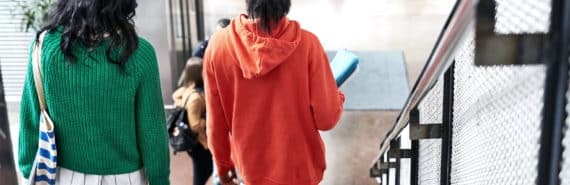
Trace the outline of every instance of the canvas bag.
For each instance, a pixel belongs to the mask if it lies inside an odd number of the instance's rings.
[[[41,67],[41,53],[43,41],[46,32],[41,33],[39,38],[33,49],[32,58],[32,64],[34,81],[40,107],[39,134],[38,149],[28,180],[28,185],[55,185],[57,169],[57,152],[54,128],[54,124],[47,112]]]

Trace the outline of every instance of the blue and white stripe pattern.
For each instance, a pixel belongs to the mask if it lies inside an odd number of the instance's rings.
[[[38,185],[56,185],[57,161],[57,151],[55,139],[54,127],[53,123],[49,117],[44,111],[40,116],[40,126],[39,139],[38,152],[35,161],[33,170],[31,178],[29,179],[35,181],[31,184]]]

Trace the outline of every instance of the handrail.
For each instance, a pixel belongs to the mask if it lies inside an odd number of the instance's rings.
[[[416,107],[434,85],[439,77],[442,75],[452,62],[451,57],[455,47],[456,47],[462,37],[469,30],[467,30],[474,21],[475,9],[478,0],[459,0],[457,4],[441,34],[428,60],[414,86],[412,92],[408,98],[405,105],[396,120],[392,127],[387,133],[380,146],[380,156],[374,161],[374,165],[380,165],[376,160],[390,148],[390,141],[396,138],[407,125],[409,120],[409,114],[412,109]]]

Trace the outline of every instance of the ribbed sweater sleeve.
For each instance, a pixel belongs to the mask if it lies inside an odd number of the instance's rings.
[[[24,177],[28,179],[37,152],[39,135],[39,118],[40,110],[33,76],[31,48],[28,61],[28,65],[23,90],[21,102],[20,119],[19,139],[18,162],[19,168]]]
[[[135,62],[140,62],[141,74],[141,79],[138,86],[135,99],[136,109],[136,129],[138,142],[143,162],[150,185],[169,185],[169,152],[165,119],[159,74],[158,61],[154,49],[148,44],[141,42],[141,60]]]

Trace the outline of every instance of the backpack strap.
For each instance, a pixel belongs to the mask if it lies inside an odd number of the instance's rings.
[[[190,96],[193,94],[189,94],[186,98],[185,102],[184,100],[183,108],[186,109],[187,104],[190,98]]]
[[[186,98],[185,102],[183,106],[186,107],[188,102],[190,98],[193,94],[197,94],[202,97],[202,94],[200,94],[201,92],[197,90],[193,90]],[[202,99],[204,99],[203,97]]]

